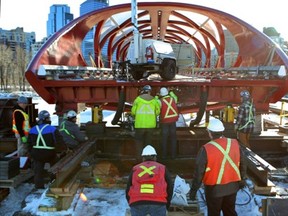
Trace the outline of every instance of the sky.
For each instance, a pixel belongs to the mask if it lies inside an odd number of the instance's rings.
[[[184,3],[194,4],[208,7],[223,11],[239,18],[248,23],[262,32],[264,27],[275,27],[278,32],[286,40],[288,40],[288,30],[286,22],[288,19],[287,7],[284,5],[286,1],[280,0],[202,0],[180,0]],[[80,4],[86,0],[0,0],[1,4],[0,24],[0,28],[7,30],[14,29],[18,27],[23,27],[25,32],[36,32],[36,40],[39,41],[46,36],[46,24],[51,5],[56,4],[67,4],[70,8],[70,12],[74,14],[74,18],[79,17]],[[121,3],[130,3],[132,0],[110,0],[110,5],[113,5]],[[155,2],[155,0],[138,0],[138,2]],[[175,0],[158,0],[158,2],[175,2]]]

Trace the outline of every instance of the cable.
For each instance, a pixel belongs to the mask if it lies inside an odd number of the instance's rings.
[[[235,203],[235,205],[243,206],[249,204],[251,202],[252,198],[250,194],[249,195],[249,191],[248,193],[244,188],[240,190],[244,192],[247,194],[248,198],[249,197],[247,202],[243,203],[239,204],[241,203]]]
[[[252,198],[250,194],[245,189],[241,189],[241,191],[245,192],[247,194],[248,198],[249,198],[247,202],[243,203],[235,203],[235,205],[243,206],[249,204],[251,202]],[[205,204],[206,202],[206,201],[204,193],[200,190],[198,190],[200,193],[202,199]]]

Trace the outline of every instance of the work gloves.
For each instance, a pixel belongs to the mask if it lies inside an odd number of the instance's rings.
[[[23,143],[27,143],[27,138],[28,137],[25,136],[21,137],[22,144]]]

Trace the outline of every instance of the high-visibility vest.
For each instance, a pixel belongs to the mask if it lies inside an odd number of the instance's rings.
[[[160,111],[160,106],[157,100],[155,99],[154,99],[147,101],[138,96],[135,100],[132,107],[131,112],[135,117],[135,128],[155,128],[157,123],[157,115],[159,115]]]
[[[29,117],[29,115],[25,113],[25,112],[20,109],[15,109],[13,113],[12,127],[12,131],[16,134],[19,134],[18,129],[17,131],[15,116],[15,112],[21,112],[22,116],[23,114],[24,119],[23,123],[22,128],[24,132],[25,136],[28,136],[30,128]]]
[[[240,181],[241,179],[239,167],[240,165],[240,151],[237,139],[220,138],[209,142],[203,146],[205,148],[207,155],[207,164],[205,173],[203,179],[203,183],[206,185],[211,185],[226,184],[232,182]]]
[[[154,161],[146,161],[133,167],[132,184],[128,193],[130,197],[129,204],[139,201],[153,201],[167,203],[167,184],[165,178],[165,166],[161,164]]]
[[[47,145],[45,140],[42,135],[43,130],[48,126],[51,126],[48,124],[46,124],[40,129],[38,125],[35,126],[38,133],[37,139],[36,141],[36,145],[33,146],[34,149],[44,149],[51,150],[56,149],[54,148],[56,147]]]
[[[66,121],[62,122],[60,126],[60,131],[59,129],[60,132],[63,131],[69,136],[73,139],[75,139],[75,136],[69,132],[66,128]]]
[[[251,123],[255,124],[253,123],[255,123],[253,112],[253,105],[254,104],[250,103],[249,108],[248,120],[245,124],[238,128],[238,130],[241,130],[246,127]]]
[[[168,123],[175,122],[177,121],[179,116],[178,111],[178,109],[175,100],[170,96],[166,96],[162,98],[161,99],[161,108],[160,121],[163,123]]]

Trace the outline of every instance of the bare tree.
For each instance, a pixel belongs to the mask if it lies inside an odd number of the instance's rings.
[[[13,63],[13,52],[8,46],[1,44],[0,47],[0,57],[1,55],[0,62],[0,89],[6,91],[10,88],[11,88],[12,83],[10,78],[12,77],[11,74],[11,66]]]
[[[19,90],[21,91],[25,91],[26,89],[26,85],[27,85],[25,77],[25,70],[28,63],[28,57],[27,59],[28,54],[27,53],[22,47],[18,46],[16,47],[15,56],[15,66],[16,85],[19,86]]]

